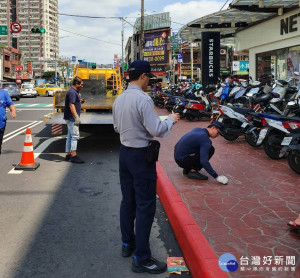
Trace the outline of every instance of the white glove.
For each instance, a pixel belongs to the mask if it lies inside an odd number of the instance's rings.
[[[75,118],[75,123],[74,121],[75,125],[79,126],[81,123],[80,119],[78,115],[76,115]]]
[[[228,182],[228,178],[227,177],[222,175],[223,176],[218,176],[217,179],[218,182],[222,184],[227,184]]]

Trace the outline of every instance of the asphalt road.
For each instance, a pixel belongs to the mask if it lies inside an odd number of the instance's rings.
[[[109,277],[113,278],[128,277],[145,277],[150,274],[136,274],[130,271],[131,258],[121,258],[120,253],[121,244],[119,222],[119,206],[121,198],[118,171],[118,161],[119,139],[110,125],[81,127],[81,138],[78,145],[78,153],[87,163],[78,165],[64,161],[65,129],[63,135],[52,138],[49,127],[43,121],[45,115],[53,111],[51,108],[52,98],[38,97],[39,98],[21,99],[17,104],[17,119],[11,120],[9,114],[0,162],[0,278],[22,278],[51,277],[55,278],[80,277]],[[157,212],[151,235],[151,244],[153,256],[164,261],[167,256],[182,256],[167,219],[158,199]],[[42,153],[35,159],[41,165],[36,171],[16,172],[11,170],[20,160],[23,148],[26,126],[32,126],[31,130],[35,152]],[[165,273],[155,277],[176,277]],[[191,277],[185,274],[180,277]]]

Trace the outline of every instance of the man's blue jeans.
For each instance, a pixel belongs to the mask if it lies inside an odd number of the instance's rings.
[[[66,121],[68,128],[68,134],[66,142],[66,149],[65,149],[67,153],[71,152],[72,151],[76,151],[77,149],[77,143],[79,139],[79,126],[75,125],[74,121],[66,120]]]

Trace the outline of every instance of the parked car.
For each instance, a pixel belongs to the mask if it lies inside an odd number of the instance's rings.
[[[12,99],[16,99],[14,100],[19,101],[20,97],[21,97],[20,90],[17,84],[13,82],[1,82],[0,84],[0,88],[3,89],[7,90],[11,98]]]
[[[21,97],[36,97],[38,96],[38,92],[37,92],[34,84],[32,83],[23,83],[21,86]]]
[[[43,84],[38,86],[37,85],[36,89],[39,95],[52,96],[53,96],[54,92],[58,92],[63,90],[59,87],[58,87],[54,84]]]

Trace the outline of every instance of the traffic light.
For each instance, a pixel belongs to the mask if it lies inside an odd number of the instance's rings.
[[[32,28],[31,31],[31,33],[36,33],[37,35],[37,33],[41,34],[45,33],[46,30],[43,28]]]

